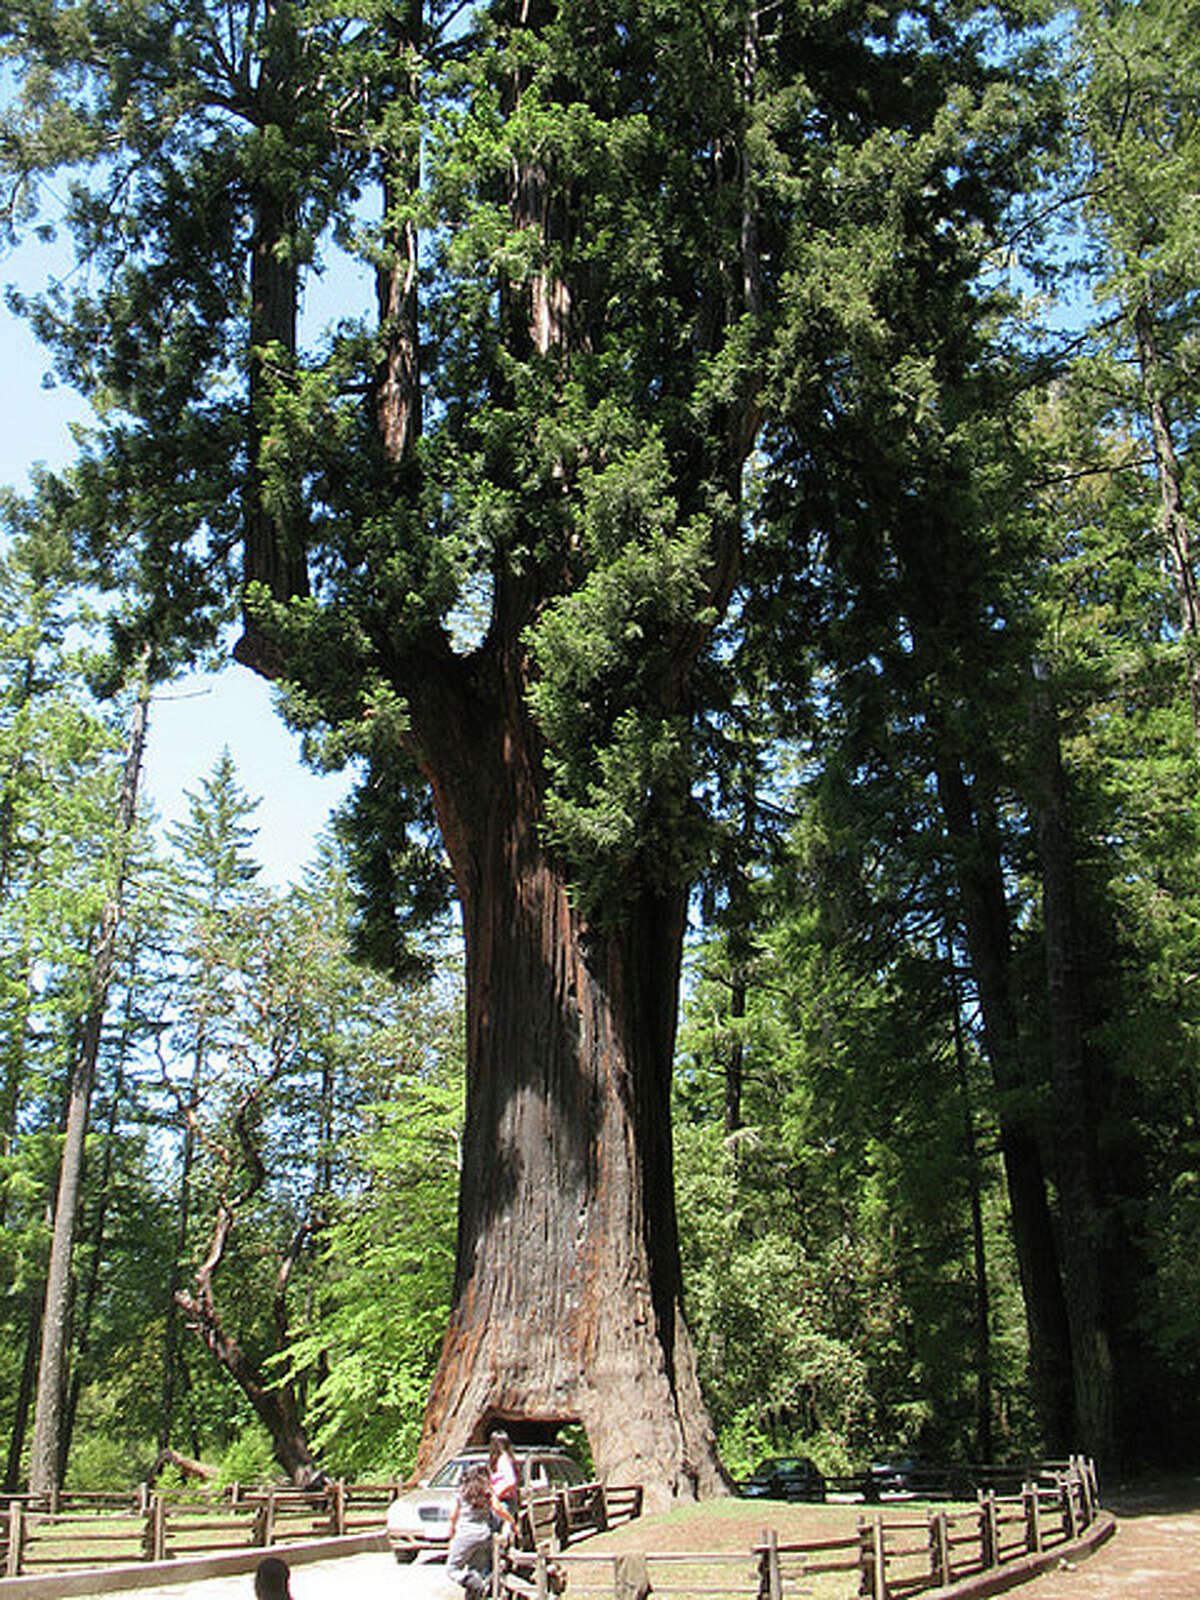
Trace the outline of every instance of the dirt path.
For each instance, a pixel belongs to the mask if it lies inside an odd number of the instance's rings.
[[[1074,1566],[1051,1570],[1019,1591],[1029,1600],[1138,1600],[1200,1600],[1200,1486],[1194,1480],[1141,1492],[1117,1492],[1105,1499],[1118,1518],[1117,1534],[1092,1555]]]
[[[1027,1600],[1200,1600],[1200,1478],[1132,1489],[1122,1488],[1103,1494],[1104,1503],[1119,1519],[1116,1534],[1088,1558],[1052,1570],[1010,1592]],[[765,1523],[774,1526],[782,1539],[802,1539],[851,1530],[862,1512],[862,1506],[797,1506],[733,1500],[713,1503],[626,1525],[588,1545],[593,1549],[747,1548]]]

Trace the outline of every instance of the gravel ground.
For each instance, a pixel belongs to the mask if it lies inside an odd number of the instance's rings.
[[[463,1590],[445,1579],[444,1562],[399,1565],[390,1553],[368,1553],[334,1560],[296,1565],[291,1572],[292,1600],[462,1600]],[[104,1595],[95,1600],[255,1600],[251,1573],[133,1590],[122,1596]]]

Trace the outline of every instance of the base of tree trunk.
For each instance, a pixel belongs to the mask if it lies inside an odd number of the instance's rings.
[[[467,1330],[461,1315],[450,1326],[427,1410],[425,1428],[416,1470],[421,1477],[461,1450],[485,1445],[492,1431],[503,1428],[517,1445],[552,1442],[562,1428],[579,1424],[586,1433],[597,1477],[612,1485],[642,1485],[646,1509],[664,1509],[676,1503],[731,1493],[699,1387],[690,1335],[680,1315],[675,1318],[670,1359],[660,1346],[651,1352],[653,1312],[644,1302],[633,1314],[605,1310],[586,1331],[577,1322],[549,1347],[545,1338],[531,1337],[514,1350],[499,1339]]]

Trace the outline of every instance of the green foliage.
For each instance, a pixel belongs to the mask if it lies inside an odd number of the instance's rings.
[[[274,1461],[270,1439],[265,1430],[250,1422],[223,1449],[217,1464],[218,1472],[217,1481],[223,1486],[235,1483],[248,1484],[261,1484],[273,1481],[279,1473]]]
[[[457,1189],[457,1140],[462,1111],[462,1090],[441,1064],[433,1074],[418,1073],[400,1080],[387,1104],[366,1108],[366,1123],[348,1151],[354,1173],[344,1197],[337,1202],[322,1240],[323,1273],[320,1306],[307,1330],[291,1344],[286,1361],[291,1369],[326,1368],[310,1400],[314,1442],[321,1459],[342,1476],[361,1478],[407,1470],[416,1453],[428,1390],[446,1324],[453,1276]]]
[[[61,220],[88,269],[17,305],[97,413],[76,466],[5,507],[13,542],[0,569],[0,1008],[5,1395],[44,1252],[42,1213],[91,926],[103,897],[116,743],[87,689],[115,670],[75,649],[97,626],[68,586],[79,574],[125,599],[107,618],[121,659],[152,643],[157,671],[212,649],[243,602],[286,668],[285,706],[316,762],[364,761],[362,785],[317,876],[285,896],[256,886],[249,803],[225,759],[194,798],[166,891],[146,860],[123,980],[128,1039],[108,1039],[81,1277],[98,1263],[72,1467],[82,1482],[104,1470],[106,1431],[136,1454],[151,1436],[170,1291],[204,1255],[221,1199],[238,1209],[220,1271],[221,1308],[254,1359],[307,1395],[306,1423],[336,1471],[389,1471],[410,1458],[451,1282],[458,1056],[444,946],[425,934],[474,860],[447,792],[499,748],[521,747],[529,824],[601,933],[643,896],[705,882],[676,1080],[680,1229],[703,1378],[731,1466],[798,1444],[834,1471],[887,1444],[969,1454],[989,1423],[1012,1452],[1036,1444],[1021,1293],[997,1146],[1030,1129],[1062,1224],[1053,1037],[1063,1011],[1046,978],[1045,740],[1030,720],[1044,692],[1061,754],[1096,1208],[1127,1449],[1189,1448],[1183,1390],[1200,1348],[1195,1289],[1198,852],[1188,542],[1195,476],[1197,69],[1194,17],[1167,2],[1076,6],[1070,23],[1020,6],[610,4],[410,10],[16,3],[0,22],[11,87],[2,151],[12,226],[31,220],[52,177],[66,196]],[[288,326],[300,285],[343,248],[382,277],[405,264],[409,226],[420,229],[417,322],[352,320],[307,345]],[[247,1478],[266,1468],[247,1410],[197,1346],[179,1363],[178,1425]],[[378,422],[401,331],[421,348],[423,417],[403,452],[385,447]],[[1025,284],[1051,290],[1053,245],[1100,307],[1064,360],[1058,308],[1017,301]],[[307,588],[243,580],[237,544],[266,525],[282,557],[307,551]],[[995,886],[993,967],[971,921],[986,872]],[[300,1231],[289,1290],[290,1336],[281,1349],[272,1286]],[[347,963],[345,936],[378,967],[427,984],[398,992]],[[996,991],[1013,1019],[1009,1062],[996,1041]],[[1083,230],[1054,238],[1055,203]]]
[[[900,928],[868,927],[864,907],[880,924],[890,900],[876,881],[873,901],[857,886],[858,921],[851,944],[837,900],[856,888],[857,867],[831,856],[816,823],[819,807],[797,790],[806,819],[755,894],[745,1016],[730,1016],[728,944],[712,939],[698,950],[694,984],[688,994],[677,1079],[677,1161],[690,1319],[696,1334],[703,1377],[727,1461],[746,1468],[756,1455],[801,1449],[833,1473],[846,1472],[882,1448],[918,1448],[945,1458],[972,1456],[977,1355],[973,1345],[971,1250],[962,1088],[955,1080],[952,1020],[936,954]],[[1010,1420],[1025,1413],[1022,1319],[1011,1298],[993,1333],[1016,1344],[1016,1363],[994,1361],[989,1376]],[[743,1079],[739,1124],[732,1130],[717,1120],[735,1038]],[[998,1233],[1004,1214],[994,1205],[987,1272],[997,1289],[1012,1281],[1012,1265]],[[988,1194],[999,1196],[999,1174],[991,1164],[982,1178]]]

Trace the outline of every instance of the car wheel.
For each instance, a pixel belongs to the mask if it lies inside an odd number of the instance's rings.
[[[412,1563],[415,1560],[417,1553],[416,1549],[412,1547],[396,1547],[394,1550],[394,1555],[398,1564],[405,1565]]]

